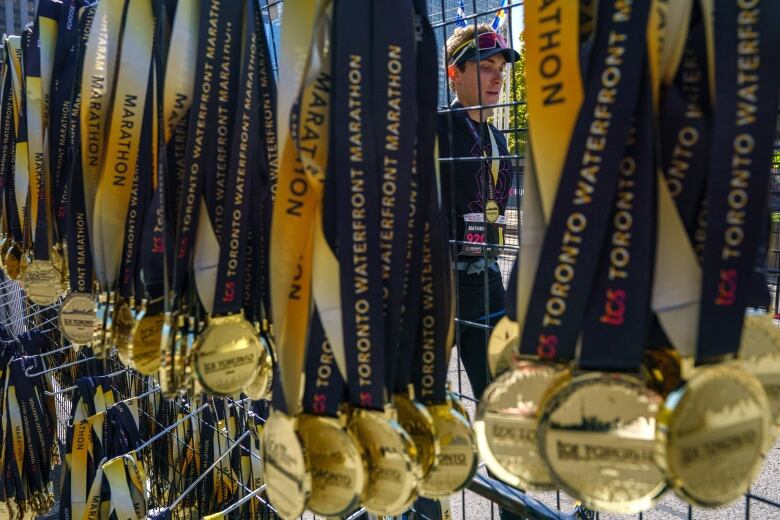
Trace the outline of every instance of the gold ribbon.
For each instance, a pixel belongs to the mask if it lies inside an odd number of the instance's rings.
[[[529,121],[529,147],[526,151],[523,208],[522,236],[518,257],[517,304],[516,315],[521,331],[524,323],[546,227],[550,218],[568,147],[584,96],[579,57],[579,8],[576,2],[558,2],[550,4],[541,0],[528,0],[525,7],[526,47],[526,87]],[[543,78],[550,66],[555,66],[558,73],[550,79]],[[550,31],[557,45],[550,47]]]
[[[294,414],[299,408],[299,394],[311,308],[311,269],[314,239],[312,225],[320,196],[321,188],[304,170],[288,127],[289,119],[293,103],[300,92],[298,88],[302,81],[316,16],[322,14],[322,0],[300,0],[286,5],[282,21],[282,34],[279,61],[286,65],[280,69],[279,80],[280,87],[277,104],[278,137],[283,146],[273,215],[270,245],[270,286],[277,341],[281,383],[289,413]]]

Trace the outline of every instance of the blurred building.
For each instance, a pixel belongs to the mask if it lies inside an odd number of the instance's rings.
[[[0,16],[0,33],[11,35],[19,35],[26,24],[34,19],[37,4],[37,0],[5,0],[5,7],[3,13],[4,16]]]

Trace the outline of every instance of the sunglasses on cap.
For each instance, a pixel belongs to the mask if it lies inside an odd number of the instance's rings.
[[[468,53],[474,49],[481,51],[487,51],[495,49],[508,49],[507,40],[501,35],[492,31],[480,33],[476,38],[471,38],[453,50],[449,63],[451,65],[455,64],[461,61]]]

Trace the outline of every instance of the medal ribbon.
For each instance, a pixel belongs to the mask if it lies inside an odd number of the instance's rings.
[[[407,271],[407,255],[411,197],[411,172],[413,160],[415,128],[417,117],[417,74],[414,11],[411,0],[404,0],[396,3],[375,2],[372,15],[373,25],[372,58],[372,106],[377,112],[374,122],[374,131],[377,171],[382,173],[380,188],[380,216],[379,239],[384,307],[385,356],[386,364],[385,376],[388,391],[393,391],[398,364],[405,362],[399,358]],[[395,19],[394,30],[387,30],[388,19]]]
[[[421,176],[431,175],[436,166],[433,157],[425,151],[433,148],[435,144],[436,120],[436,108],[438,100],[438,78],[436,71],[438,64],[435,36],[427,16],[427,8],[423,1],[414,0],[416,24],[419,29],[417,36],[417,55],[416,59],[417,87],[416,95],[417,105],[416,141],[413,160],[410,170],[410,200],[408,226],[407,232],[406,267],[404,286],[404,301],[401,336],[397,358],[402,361],[397,364],[394,381],[394,393],[406,394],[414,366],[420,363],[421,359],[416,355],[419,341],[420,311],[422,292],[421,284],[422,256],[415,252],[415,245],[422,243],[427,192],[427,183],[421,182]],[[412,363],[403,362],[412,358]]]
[[[385,366],[386,360],[381,277],[379,203],[380,179],[371,173],[375,167],[375,145],[372,138],[370,111],[371,40],[369,26],[361,22],[371,16],[373,2],[357,1],[341,1],[335,4],[335,22],[334,33],[339,36],[334,42],[334,113],[333,130],[334,150],[333,173],[336,177],[337,193],[349,194],[349,203],[339,204],[337,215],[341,288],[342,318],[348,377],[349,400],[354,406],[382,411],[385,401]]]
[[[96,199],[106,148],[105,135],[107,130],[115,86],[116,64],[121,32],[125,0],[106,0],[98,3],[93,16],[93,20],[88,29],[88,37],[84,53],[80,90],[83,106],[80,112],[81,156],[87,220],[87,227],[90,233],[90,244],[100,281],[105,281],[105,263],[102,257],[102,250],[96,242],[99,233],[94,222]]]
[[[321,323],[319,313],[315,312],[312,318],[308,349],[306,357],[306,376],[304,380],[304,391],[303,408],[306,413],[336,417],[345,392],[345,383],[336,364],[335,356]]]
[[[589,370],[635,371],[639,368],[642,354],[647,340],[650,314],[649,306],[652,286],[653,260],[655,253],[655,203],[656,171],[654,165],[652,92],[646,79],[642,84],[639,103],[624,155],[619,164],[619,174],[616,197],[613,205],[600,267],[596,276],[583,330],[580,367]]]
[[[219,265],[216,275],[216,289],[214,293],[213,310],[216,314],[230,314],[239,312],[243,306],[245,274],[245,259],[252,184],[256,182],[261,151],[259,143],[255,140],[261,131],[259,105],[258,56],[262,50],[256,28],[257,19],[254,2],[247,2],[244,17],[244,56],[242,60],[238,100],[233,132],[233,139],[227,176],[224,216],[219,249]]]
[[[545,230],[551,214],[556,192],[563,170],[565,154],[552,152],[560,146],[569,147],[584,94],[581,76],[579,40],[577,36],[580,25],[580,14],[577,2],[564,2],[554,6],[540,0],[530,0],[526,5],[525,14],[527,65],[526,83],[528,112],[533,124],[529,125],[529,143],[525,163],[523,210],[520,247],[516,264],[518,268],[515,318],[522,331],[525,320]],[[554,74],[546,69],[552,64],[556,65]]]
[[[118,278],[125,239],[125,228],[133,185],[135,181],[144,111],[149,83],[151,56],[154,31],[154,20],[151,5],[147,0],[128,0],[115,88],[113,104],[106,142],[106,150],[96,194],[93,220],[95,228],[89,228],[95,238],[93,251],[96,255],[96,273],[103,290],[113,288]]]
[[[28,142],[29,190],[28,212],[24,221],[33,245],[35,258],[44,260],[48,258],[49,244],[43,239],[36,241],[39,217],[39,211],[46,212],[46,185],[45,181],[43,144],[44,138],[42,89],[41,72],[41,56],[40,23],[35,23],[32,27],[32,32],[25,39],[24,67],[25,73],[25,92],[26,106],[25,110]]]
[[[703,261],[703,277],[696,358],[698,362],[705,362],[721,355],[737,352],[740,341],[744,312],[750,292],[750,284],[760,232],[764,229],[760,223],[765,214],[769,167],[771,163],[780,77],[780,37],[775,26],[780,16],[780,4],[771,1],[746,0],[738,2],[715,1],[716,102],[714,106],[709,175],[707,186],[707,230]]]
[[[272,309],[278,347],[280,387],[284,393],[274,391],[274,406],[282,405],[282,399],[286,399],[285,409],[295,412],[298,399],[311,311],[311,257],[313,249],[312,224],[319,195],[317,186],[301,167],[290,131],[293,103],[300,93],[305,66],[308,60],[316,16],[321,14],[321,0],[303,0],[286,4],[282,24],[279,62],[287,65],[279,70],[279,84],[285,87],[279,91],[277,102],[277,136],[282,150],[270,237],[270,281]]]
[[[521,353],[549,359],[572,359],[606,232],[608,213],[602,210],[614,198],[618,174],[617,165],[625,147],[625,140],[630,122],[628,118],[611,119],[612,115],[632,111],[636,105],[645,45],[644,35],[649,9],[649,2],[641,2],[627,8],[604,2],[600,5],[588,86],[564,165],[553,211],[545,237],[521,337]]]

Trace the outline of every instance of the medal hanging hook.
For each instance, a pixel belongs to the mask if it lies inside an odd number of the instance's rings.
[[[42,371],[34,373],[31,373],[28,371],[34,367],[26,367],[24,373],[29,378],[36,377],[60,370],[66,368],[82,364],[88,361],[96,359],[95,356],[90,356],[85,358],[71,362],[55,367],[46,369]],[[25,356],[17,359],[26,360],[31,357]]]

